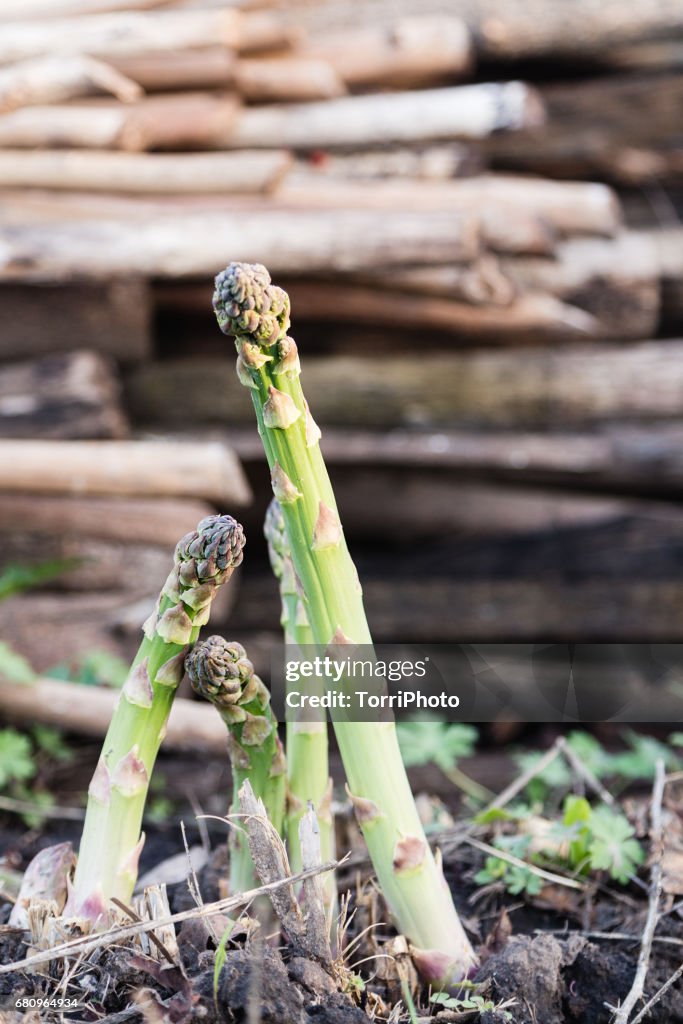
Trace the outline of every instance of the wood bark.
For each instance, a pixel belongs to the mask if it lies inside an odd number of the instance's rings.
[[[135,103],[125,105],[96,100],[61,106],[35,106],[23,108],[0,116],[0,148],[56,148],[121,149],[130,151],[200,149],[221,148],[237,116],[237,105],[233,96],[198,92],[152,96]]]
[[[365,88],[375,86],[399,88],[421,87],[463,76],[471,71],[473,55],[470,34],[463,20],[451,17],[418,15],[399,19],[390,25],[363,27],[336,34],[326,42],[313,43],[304,51],[317,55],[330,63],[343,82],[355,88]]]
[[[242,58],[235,63],[232,82],[237,91],[245,101],[266,103],[286,101],[303,101],[326,100],[345,95],[346,89],[343,81],[331,63],[314,56],[309,57],[296,54],[292,56]]]
[[[661,276],[662,290],[662,316],[666,325],[675,326],[683,324],[683,227],[669,227],[649,233],[650,241],[655,246]]]
[[[169,51],[146,53],[130,57],[118,56],[112,58],[112,64],[123,74],[137,83],[148,92],[212,89],[224,90],[231,87],[234,64],[234,54],[225,47],[218,45],[209,45],[199,48],[185,48]]]
[[[601,423],[626,419],[651,421],[678,418],[683,404],[683,341],[667,340],[612,345],[574,344],[555,347],[442,354],[396,355],[395,347],[383,355],[306,357],[306,394],[316,419],[322,424],[368,427],[441,424],[470,426],[567,429],[582,423]],[[232,367],[221,360],[198,359],[191,361],[170,361],[133,370],[126,380],[126,393],[131,414],[141,421],[169,423],[169,409],[186,423],[252,423],[253,411],[248,396],[236,380]]]
[[[415,574],[379,578],[362,573],[364,599],[375,642],[395,643],[398,636],[416,643],[505,642],[574,642],[579,635],[583,642],[632,642],[635,635],[643,642],[672,642],[682,637],[683,587],[679,579],[637,578],[616,578],[566,579],[566,571],[547,578],[477,579]],[[250,630],[263,631],[263,622],[270,622],[275,630],[280,612],[276,593],[272,594],[272,580],[252,576],[244,582],[242,597],[230,623],[239,636]],[[520,554],[526,549],[515,539]]]
[[[142,92],[140,85],[111,66],[92,58],[76,55],[66,58],[43,57],[0,68],[0,114],[19,107],[54,103],[99,93],[113,94],[119,101],[127,103],[140,99]]]
[[[212,512],[211,505],[192,496],[185,498],[135,498],[90,496],[84,497],[43,494],[36,500],[36,483],[32,482],[33,493],[5,491],[0,495],[0,535],[11,533],[18,529],[45,537],[67,538],[82,537],[114,543],[124,544],[133,541],[170,550],[184,534],[195,528],[197,523]]]
[[[0,532],[0,567],[18,564],[29,567],[37,562],[58,562],[64,565],[63,571],[49,582],[50,591],[60,593],[94,593],[115,591],[135,597],[146,590],[160,590],[169,572],[169,550],[148,544],[115,542],[79,536],[54,536],[15,528],[10,532]],[[141,588],[140,579],[145,579],[145,586]],[[131,565],[135,565],[135,573],[131,574]],[[194,529],[196,522],[188,528]]]
[[[108,361],[93,352],[82,351],[61,355],[55,355],[29,362],[12,364],[0,368],[0,434],[6,438],[40,437],[45,438],[119,438],[126,435],[129,426],[120,404],[119,381]],[[53,472],[58,473],[60,467],[53,465]],[[18,443],[7,440],[3,444]]]
[[[393,178],[409,178],[420,182],[445,180],[481,171],[483,165],[474,146],[464,143],[443,143],[416,147],[392,147],[388,149],[366,149],[353,153],[316,153],[311,157],[300,160],[288,177],[287,183],[294,185],[306,184],[323,179],[341,182]]]
[[[241,14],[230,10],[206,10],[202,11],[126,11],[65,19],[51,19],[6,23],[0,39],[0,64],[48,54],[53,56],[83,54],[107,60],[117,55],[131,56],[177,48],[198,47],[219,43],[226,46],[238,45],[241,31]]]
[[[108,728],[119,694],[116,690],[103,687],[91,687],[44,677],[27,686],[10,685],[0,680],[0,710],[5,720],[26,725],[36,723],[58,727],[74,733],[94,737],[104,736]],[[226,748],[226,732],[224,723],[209,704],[178,697],[172,707],[163,742],[164,748],[174,750],[199,751],[224,756]]]
[[[514,137],[489,139],[486,145],[488,154],[497,166],[565,177],[600,177],[626,184],[637,184],[669,175],[680,177],[683,172],[683,147],[680,140],[680,110],[683,103],[683,81],[678,73],[655,75],[627,75],[592,79],[544,88],[542,92],[548,118],[542,131],[523,131]]]
[[[522,484],[561,484],[567,489],[638,495],[683,493],[683,427],[675,422],[646,425],[599,425],[588,431],[561,431],[549,433],[534,433],[509,430],[392,430],[387,433],[329,427],[325,429],[323,444],[326,461],[334,467],[357,468],[373,467],[380,472],[386,467],[402,471],[403,477],[420,469],[437,473],[458,473],[458,478],[494,480]],[[231,442],[242,462],[261,464],[264,460],[261,442],[247,426],[230,430]]]
[[[0,149],[0,187],[30,187],[57,190],[132,193],[156,195],[186,193],[256,193],[273,190],[292,163],[288,151],[241,151],[230,153],[151,154],[74,151],[45,151],[25,152]]]
[[[0,357],[7,359],[33,357],[85,349],[113,357],[124,362],[146,359],[152,356],[151,320],[152,316],[150,290],[146,281],[121,279],[98,285],[65,284],[61,286],[5,285],[0,288],[0,302],[3,312],[3,327],[0,339]]]
[[[479,249],[478,224],[470,214],[437,214],[414,211],[398,212],[390,218],[381,211],[274,211],[265,206],[253,211],[160,215],[140,222],[117,220],[30,224],[0,228],[0,281],[62,281],[74,277],[95,280],[123,274],[160,277],[213,276],[228,258],[266,263],[274,274],[295,266],[302,272],[365,268],[369,266],[460,261],[475,257]]]
[[[328,147],[353,147],[393,143],[411,143],[443,139],[478,139],[503,130],[515,130],[540,123],[542,119],[542,107],[535,92],[520,82],[510,82],[505,84],[487,83],[440,89],[341,98],[321,103],[272,105],[243,111],[225,144],[232,148],[282,146],[289,145],[296,149]]]
[[[601,323],[583,309],[560,301],[552,296],[538,292],[522,294],[506,305],[476,305],[466,302],[416,294],[408,290],[379,290],[373,287],[320,282],[283,280],[282,284],[288,292],[299,320],[345,322],[446,332],[466,338],[499,341],[522,338],[546,341],[554,337],[602,337]]]
[[[677,0],[630,0],[627,6],[617,0],[575,0],[571,3],[542,0],[424,0],[419,9],[421,16],[447,15],[464,19],[473,31],[478,54],[499,60],[517,60],[527,58],[588,56],[606,52],[623,43],[665,38],[680,32],[682,18]],[[300,23],[313,34],[328,35],[348,29],[353,19],[349,5],[342,0],[312,4],[299,3],[295,9]],[[366,0],[363,6],[363,22],[370,25],[390,25],[398,16],[414,14],[415,5],[408,0]]]
[[[521,214],[534,215],[560,235],[592,234],[611,237],[621,228],[621,213],[618,200],[613,190],[604,184],[545,180],[533,177],[505,174],[483,174],[450,182],[435,182],[427,190],[421,182],[405,181],[387,181],[372,183],[333,183],[308,181],[301,187],[284,183],[274,201],[283,205],[334,208],[394,209],[406,206],[427,211],[473,209],[482,217],[488,230],[493,230],[493,221]]]
[[[112,12],[119,10],[141,10],[166,6],[168,0],[4,0],[0,13],[0,21],[24,21],[30,18],[60,18]]]
[[[176,497],[198,497],[220,504],[246,505],[250,499],[250,490],[238,461],[231,449],[219,442],[203,445],[177,441],[87,442],[8,440],[0,442],[0,488],[6,492],[32,492],[41,494]]]

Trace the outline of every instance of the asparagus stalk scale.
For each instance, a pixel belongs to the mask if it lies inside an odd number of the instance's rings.
[[[222,636],[213,636],[195,646],[185,661],[187,673],[196,692],[213,703],[228,727],[228,747],[232,765],[233,783],[232,813],[239,812],[239,789],[248,778],[256,796],[262,800],[271,822],[281,835],[283,829],[286,783],[284,752],[277,733],[277,722],[271,710],[269,692],[256,673],[241,644],[226,641]],[[232,893],[244,892],[258,885],[246,837],[243,828],[236,828],[231,835],[230,870],[230,889]]]
[[[287,806],[286,829],[289,860],[293,871],[297,872],[303,869],[299,828],[310,801],[315,810],[319,829],[322,862],[335,859],[334,829],[331,809],[332,781],[329,775],[327,725],[324,718],[319,721],[286,721],[287,777]],[[299,593],[281,506],[273,497],[266,514],[264,532],[267,541],[271,567],[279,585],[282,607],[281,621],[286,645],[301,648],[313,644],[314,640],[304,605]],[[336,904],[336,884],[334,874],[328,871],[322,883],[328,910],[331,914]]]
[[[300,384],[300,369],[296,344],[288,334],[290,308],[287,293],[273,285],[264,266],[234,263],[217,277],[213,304],[221,331],[236,338],[238,377],[251,391],[260,433],[271,471],[274,494],[281,506],[296,573],[301,582],[314,643],[323,646],[346,643],[370,645],[372,641],[364,611],[359,581],[345,541],[332,489],[319,445],[320,432],[310,413]],[[457,914],[441,870],[428,846],[401,758],[394,723],[335,722],[335,730],[351,794],[378,879],[398,928],[409,938],[424,978],[444,986],[464,978],[475,964],[474,953]]]
[[[174,566],[162,590],[155,609],[143,627],[144,637],[113,715],[97,767],[88,790],[88,802],[76,873],[64,914],[88,920],[93,924],[105,924],[111,897],[128,903],[136,881],[138,861],[144,842],[141,826],[149,781],[177,687],[183,675],[185,655],[209,617],[211,604],[217,591],[241,562],[244,537],[242,527],[230,516],[213,515],[201,520],[196,529],[181,539],[176,547]]]

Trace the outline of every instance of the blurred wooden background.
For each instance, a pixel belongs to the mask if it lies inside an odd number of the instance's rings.
[[[683,9],[677,0],[446,0],[219,4],[206,0],[4,0],[0,19],[0,566],[64,558],[76,564],[55,581],[0,603],[0,634],[43,669],[96,648],[127,654],[136,644],[144,608],[164,577],[174,541],[214,507],[242,517],[250,537],[245,567],[214,623],[250,646],[261,666],[278,628],[278,600],[259,531],[270,488],[248,396],[235,380],[233,347],[216,329],[210,307],[213,275],[232,259],[263,261],[290,292],[307,396],[317,418],[352,550],[363,578],[370,621],[378,640],[680,640],[683,636],[683,227]]]

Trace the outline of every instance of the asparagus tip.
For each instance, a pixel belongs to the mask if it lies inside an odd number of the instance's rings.
[[[216,277],[213,306],[220,329],[226,334],[238,337],[246,335],[261,343],[272,344],[285,333],[289,325],[289,298],[284,290],[272,284],[270,275],[264,265],[233,262]]]
[[[236,642],[230,642],[217,634],[196,645],[185,661],[185,667],[193,688],[197,693],[214,703],[220,710],[226,710],[239,702],[243,695],[246,687],[254,675],[253,666],[247,657],[244,647]]]

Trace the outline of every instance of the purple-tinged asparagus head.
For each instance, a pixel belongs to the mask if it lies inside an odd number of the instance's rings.
[[[185,665],[188,676],[195,692],[209,700],[221,711],[231,710],[257,699],[264,707],[268,701],[268,693],[263,683],[255,673],[253,666],[241,644],[227,641],[222,636],[213,636],[196,645],[186,659]],[[244,715],[238,714],[235,720],[244,720]]]
[[[238,337],[249,337],[259,345],[271,346],[285,334],[289,324],[290,303],[287,293],[282,289],[272,284],[270,275],[264,265],[233,262],[216,277],[213,305],[220,329],[226,334]]]
[[[197,587],[203,584],[222,583],[242,561],[245,541],[243,527],[230,515],[211,515],[203,519],[194,530],[183,537],[176,546],[175,557],[180,583],[182,587]]]

